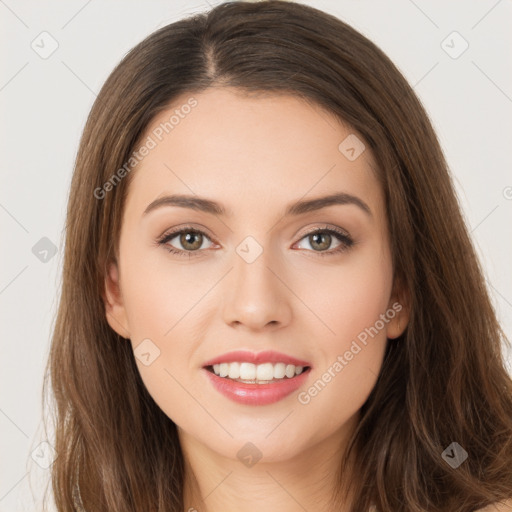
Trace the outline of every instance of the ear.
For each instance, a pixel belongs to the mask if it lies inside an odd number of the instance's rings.
[[[410,309],[411,303],[409,290],[407,288],[399,279],[395,279],[393,290],[388,306],[389,315],[388,316],[391,320],[387,325],[387,338],[392,339],[397,338],[403,334],[408,324],[410,316]],[[393,317],[392,311],[395,313]]]
[[[126,312],[123,301],[119,280],[119,271],[116,263],[112,262],[109,265],[105,280],[105,295],[104,300],[106,317],[110,327],[122,337],[128,339],[131,337],[127,326],[128,325]]]

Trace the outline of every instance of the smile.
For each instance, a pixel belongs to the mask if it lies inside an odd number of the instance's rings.
[[[258,406],[270,404],[280,401],[301,387],[309,376],[311,367],[296,367],[292,365],[285,365],[283,377],[273,377],[269,379],[271,371],[282,375],[284,363],[271,364],[267,363],[260,365],[264,369],[255,368],[264,379],[255,378],[251,379],[242,379],[238,377],[230,378],[229,371],[235,376],[237,369],[236,364],[243,365],[252,363],[235,363],[232,368],[227,368],[228,374],[224,376],[219,375],[226,372],[226,366],[231,367],[231,364],[224,363],[218,367],[218,375],[213,367],[203,368],[203,372],[216,390],[234,402],[247,405]],[[250,367],[242,369],[242,372],[255,372]]]
[[[265,363],[257,365],[247,362],[233,362],[229,363],[221,363],[206,367],[222,378],[227,378],[241,382],[253,384],[265,384],[274,381],[285,379],[289,379],[301,374],[307,367],[279,362],[274,364],[270,363]]]

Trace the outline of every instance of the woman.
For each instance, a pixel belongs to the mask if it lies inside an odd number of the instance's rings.
[[[80,145],[68,205],[62,292],[48,369],[56,402],[56,460],[51,469],[57,510],[118,511],[213,511],[294,510],[359,512],[512,510],[512,383],[502,359],[501,345],[506,339],[496,319],[440,146],[424,109],[399,71],[373,43],[333,16],[299,3],[267,1],[256,3],[232,2],[164,27],[135,47],[111,73],[92,108]]]

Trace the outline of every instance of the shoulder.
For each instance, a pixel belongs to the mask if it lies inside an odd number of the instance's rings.
[[[477,512],[512,512],[512,499],[511,499],[504,502],[502,502],[488,506],[478,510]]]

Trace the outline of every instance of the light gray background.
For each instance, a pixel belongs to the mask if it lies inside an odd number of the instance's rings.
[[[1,165],[0,215],[2,258],[0,273],[1,354],[0,439],[0,512],[39,511],[41,490],[48,480],[49,471],[33,461],[51,460],[51,447],[38,444],[45,440],[41,426],[41,384],[57,302],[62,256],[62,229],[74,159],[86,116],[103,82],[124,54],[151,32],[190,13],[209,9],[208,0],[193,2],[76,0],[64,2],[0,0],[1,67],[0,90],[2,160]],[[510,62],[512,4],[507,0],[463,1],[396,0],[384,2],[376,0],[317,0],[304,2],[342,18],[380,46],[393,60],[413,86],[430,115],[455,178],[459,197],[481,260],[498,315],[507,334],[512,339],[512,221],[512,151],[512,80]],[[57,254],[44,264],[31,250],[42,237],[48,237],[58,248]],[[30,45],[49,50],[51,42],[40,33],[46,31],[59,43],[55,53],[43,60]],[[462,49],[463,41],[452,34],[456,30],[470,45],[457,59],[451,57]],[[505,354],[512,374],[512,353]]]

